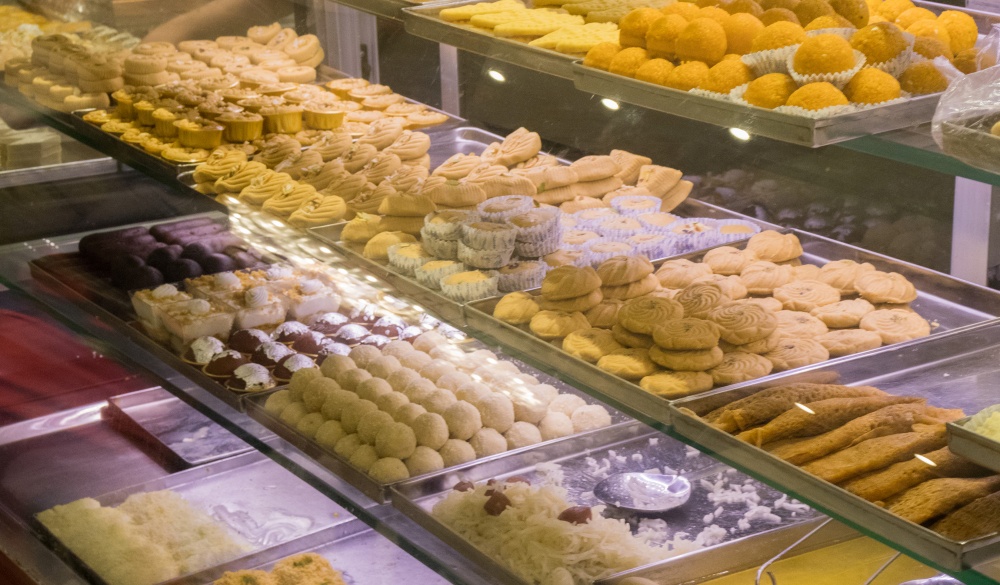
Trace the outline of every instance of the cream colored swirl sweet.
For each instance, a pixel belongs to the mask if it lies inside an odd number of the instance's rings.
[[[855,282],[857,277],[867,272],[874,271],[875,267],[869,263],[858,263],[852,260],[846,259],[829,262],[821,267],[816,279],[829,285],[837,289],[844,295],[856,293]]]
[[[328,162],[341,156],[349,151],[353,142],[349,133],[341,131],[331,131],[323,133],[322,137],[313,144],[308,150],[318,152],[324,162]]]
[[[771,295],[775,289],[792,281],[793,275],[792,267],[784,265],[778,265],[772,262],[762,260],[752,262],[740,272],[740,277],[750,294],[761,295]]]
[[[749,264],[758,259],[755,253],[751,251],[743,250],[729,246],[722,246],[708,251],[701,261],[709,266],[715,274],[728,276],[731,275],[739,275]]]
[[[685,317],[705,318],[712,309],[731,300],[718,284],[712,283],[692,283],[679,292],[673,299],[682,305]]]
[[[330,224],[343,219],[347,212],[346,202],[340,197],[335,195],[327,195],[319,199],[310,199],[289,216],[289,223],[296,227],[307,227]]]
[[[795,259],[802,255],[803,250],[800,242],[795,234],[784,234],[771,230],[765,230],[751,237],[746,246],[747,250],[754,252],[760,259],[778,263]]]
[[[861,329],[875,332],[881,336],[883,343],[888,344],[897,343],[930,335],[930,324],[917,313],[902,309],[879,309],[866,314],[861,320],[860,325]]]
[[[251,184],[255,178],[268,171],[267,167],[263,164],[258,162],[249,161],[239,165],[234,168],[227,174],[216,181],[214,185],[214,189],[217,194],[232,193],[238,193]]]
[[[731,304],[712,309],[709,314],[709,319],[719,325],[721,331],[720,337],[724,340],[735,345],[741,345],[765,338],[777,328],[778,322],[774,314],[757,305],[747,304]]]
[[[688,318],[684,318],[666,321],[657,325],[652,331],[653,340],[659,346],[664,349],[677,351],[709,349],[718,345],[720,337],[720,330],[717,324],[706,319]]]
[[[810,314],[824,322],[830,328],[844,328],[857,327],[864,316],[876,309],[868,300],[861,299],[850,299],[812,309]]]
[[[488,148],[481,157],[487,162],[508,167],[530,159],[539,153],[542,145],[540,136],[522,127],[509,134],[495,149]]]
[[[902,304],[914,301],[917,297],[917,293],[913,284],[900,274],[892,272],[867,271],[857,277],[855,281],[857,292],[865,299],[875,304],[883,303]]]
[[[775,313],[778,325],[776,331],[779,336],[783,338],[809,338],[826,333],[828,329],[824,322],[813,316],[804,312],[789,310],[782,310]]]
[[[775,288],[773,292],[773,297],[782,302],[784,308],[789,310],[809,312],[818,307],[835,303],[840,301],[840,294],[838,289],[817,280],[797,280]]]
[[[657,277],[664,288],[677,289],[683,288],[693,283],[697,278],[712,275],[712,268],[706,264],[697,263],[684,259],[665,261],[656,272]]]
[[[392,185],[397,192],[413,195],[420,194],[423,188],[423,182],[429,177],[427,168],[416,166],[408,166],[404,165],[386,178],[386,181]]]
[[[654,268],[651,262],[643,256],[635,255],[624,255],[612,258],[604,262],[598,267],[597,272],[602,282],[602,286],[620,286],[638,281],[653,273]]]
[[[768,375],[774,369],[771,361],[759,355],[738,351],[725,353],[721,363],[707,372],[711,375],[715,386],[724,386],[744,382]]]
[[[429,136],[422,132],[414,132],[406,130],[391,144],[383,150],[383,154],[395,154],[402,160],[410,160],[419,158],[428,153],[431,145],[431,141]]]
[[[335,159],[328,162],[314,165],[303,169],[298,179],[303,182],[311,185],[319,190],[326,188],[334,181],[343,176],[346,172],[341,161]]]
[[[465,179],[467,182],[480,185],[491,179],[495,178],[507,173],[508,169],[504,166],[483,162],[469,173]]]
[[[666,350],[654,344],[649,350],[649,358],[659,365],[675,371],[706,371],[720,364],[724,358],[723,351],[718,346],[700,350]]]
[[[430,197],[434,203],[440,206],[452,208],[472,207],[486,200],[486,194],[479,185],[469,183],[464,180],[453,180],[440,176],[431,176],[424,182],[423,193]]]
[[[380,151],[390,146],[403,134],[405,126],[403,122],[396,118],[382,118],[371,121],[366,134],[358,139],[358,143],[363,144],[368,144]]]
[[[446,179],[457,180],[467,177],[470,172],[482,163],[481,158],[475,154],[467,154],[457,153],[449,158],[431,173],[432,176],[439,176]]]
[[[262,209],[267,212],[283,217],[287,217],[308,201],[321,198],[313,186],[293,182],[283,186],[278,194],[264,202]]]
[[[673,300],[655,297],[645,297],[625,301],[618,314],[619,324],[626,329],[634,333],[650,334],[657,325],[667,320],[678,319],[684,317],[684,310],[681,304]]]
[[[498,319],[504,322],[517,325],[529,323],[534,315],[538,313],[540,309],[531,294],[524,292],[515,292],[506,295],[499,301],[494,309],[493,316]]]
[[[374,145],[358,142],[351,147],[351,149],[340,157],[346,171],[352,173],[358,173],[372,160],[378,155],[378,151]]]
[[[282,172],[286,173],[294,179],[299,179],[306,170],[315,167],[321,168],[324,164],[321,154],[316,151],[305,150],[293,153],[273,168],[277,172]]]
[[[247,307],[256,308],[266,305],[269,301],[269,293],[266,288],[258,286],[248,289],[244,294],[244,302]]]
[[[324,188],[320,192],[323,196],[334,195],[341,197],[346,202],[350,201],[356,197],[369,184],[366,178],[362,175],[356,175],[349,173],[346,170],[336,177]]]
[[[695,280],[693,284],[708,283],[712,283],[718,285],[730,300],[738,300],[746,298],[749,293],[745,285],[740,277],[735,275],[731,276],[725,276],[717,274],[709,276],[701,277]]]
[[[597,305],[584,313],[592,327],[609,329],[617,323],[617,315],[624,301],[616,299],[605,298]]]
[[[359,191],[357,195],[347,202],[350,210],[356,213],[375,214],[384,198],[392,192],[391,185],[379,190],[377,186],[369,182]]]
[[[829,351],[819,342],[814,339],[791,339],[787,338],[781,340],[776,348],[767,353],[763,356],[772,363],[774,371],[783,371],[823,362],[830,358]]]
[[[557,339],[566,337],[571,333],[578,330],[589,329],[590,325],[585,316],[580,312],[571,313],[552,311],[539,311],[530,320],[529,327],[534,334],[544,339]]]
[[[266,141],[260,152],[251,159],[264,164],[269,168],[273,168],[293,154],[301,152],[302,148],[301,144],[293,138],[285,135],[278,135]]]
[[[598,360],[597,367],[619,377],[629,380],[639,380],[656,372],[658,367],[650,358],[647,350],[639,348],[627,348],[614,351]]]
[[[288,175],[283,173],[276,173],[272,171],[268,171],[251,180],[251,183],[240,192],[239,199],[243,202],[253,206],[262,206],[266,201],[282,192],[286,187],[290,189],[294,187],[295,183],[293,179]]]
[[[614,338],[611,332],[606,329],[593,328],[575,331],[567,336],[562,343],[562,350],[578,358],[594,364],[606,355],[624,348]]]

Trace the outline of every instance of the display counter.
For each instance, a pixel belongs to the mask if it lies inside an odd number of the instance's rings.
[[[825,583],[1000,583],[1000,536],[991,381],[1000,295],[988,283],[993,174],[961,163],[932,146],[923,129],[937,93],[874,109],[851,106],[849,125],[787,111],[745,116],[745,105],[632,79],[585,64],[583,55],[530,43],[585,7],[511,6],[486,34],[461,12],[496,14],[486,3],[292,2],[282,23],[258,22],[243,35],[141,43],[151,18],[115,17],[116,30],[77,21],[47,5],[44,18],[9,8],[0,17],[28,39],[9,34],[2,102],[32,132],[54,127],[85,157],[0,173],[3,225],[0,250],[0,337],[13,349],[0,360],[10,392],[0,403],[0,549],[16,583],[360,584],[397,582],[474,584]],[[598,29],[628,36],[633,6],[622,3]],[[539,22],[523,36],[502,32],[529,9]]]

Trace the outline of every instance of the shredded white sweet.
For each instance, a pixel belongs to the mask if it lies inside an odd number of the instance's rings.
[[[467,492],[452,491],[433,506],[432,515],[485,553],[507,565],[510,569],[530,583],[550,583],[563,570],[568,571],[577,585],[589,584],[618,572],[697,549],[701,545],[678,536],[661,545],[653,544],[649,525],[634,536],[626,521],[602,517],[603,506],[592,507],[592,519],[584,524],[574,524],[558,519],[559,514],[574,505],[566,499],[566,490],[550,484],[538,487],[522,483],[508,483],[502,489],[511,503],[500,515],[490,515],[483,506],[490,498],[484,494],[490,488],[484,483]]]

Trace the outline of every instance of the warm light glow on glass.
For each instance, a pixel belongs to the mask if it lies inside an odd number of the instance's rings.
[[[919,460],[928,465],[935,467],[938,466],[932,460],[925,456],[920,454],[916,454],[915,457]]]
[[[499,71],[495,69],[490,69],[486,72],[490,78],[499,83],[502,83],[506,81],[506,77]]]
[[[738,140],[742,141],[746,141],[750,139],[751,135],[747,131],[740,128],[730,128],[729,132],[732,136]]]
[[[610,110],[615,111],[619,110],[620,105],[617,101],[607,98],[603,98],[599,101],[603,106]]]

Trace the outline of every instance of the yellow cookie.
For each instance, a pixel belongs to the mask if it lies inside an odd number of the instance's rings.
[[[498,319],[507,323],[514,324],[523,324],[530,323],[531,320],[540,310],[533,296],[525,292],[515,292],[506,295],[499,301],[494,309],[493,316]]]
[[[666,399],[671,400],[710,390],[713,385],[713,377],[705,372],[658,372],[640,379],[639,386],[647,392]]]
[[[726,341],[735,345],[742,345],[765,338],[777,329],[778,323],[777,317],[772,313],[757,305],[733,303],[713,309],[709,314],[709,318],[719,326],[721,331],[720,337]]]
[[[617,376],[630,380],[639,380],[654,373],[658,370],[657,366],[649,357],[648,352],[644,349],[622,349],[613,352],[599,359],[596,365],[601,369]]]
[[[680,371],[706,371],[720,364],[723,358],[723,351],[717,347],[705,350],[695,350],[679,351],[665,350],[654,344],[649,350],[649,357],[656,363],[668,369]]]
[[[864,316],[875,310],[875,306],[863,299],[851,299],[827,305],[813,309],[810,314],[824,322],[829,328],[844,328],[857,327]]]
[[[571,355],[591,363],[596,363],[600,358],[617,350],[624,349],[614,338],[611,332],[606,329],[592,328],[574,331],[564,338],[562,344],[562,349]]]
[[[684,314],[684,310],[681,304],[673,300],[646,296],[641,298],[626,301],[618,313],[619,324],[629,331],[646,335],[650,334],[657,325],[668,320],[682,318]]]
[[[826,348],[832,357],[839,357],[878,348],[882,345],[882,337],[877,332],[860,329],[844,329],[827,332],[815,339]]]
[[[772,362],[775,371],[783,371],[822,362],[830,358],[829,351],[820,343],[814,339],[786,339],[781,340],[778,347],[762,356]]]
[[[835,303],[840,301],[840,294],[838,290],[831,286],[817,280],[796,280],[774,289],[773,297],[782,302],[784,308],[788,310],[808,312],[818,307]]]
[[[724,386],[744,382],[768,375],[773,370],[773,364],[767,359],[759,355],[743,352],[733,352],[725,354],[721,363],[707,372],[712,376],[715,386]]]
[[[654,328],[652,334],[654,342],[663,349],[679,351],[690,350],[707,350],[717,346],[720,338],[720,329],[714,322],[703,319],[689,318],[684,318],[667,321]]]
[[[696,278],[712,275],[712,268],[706,264],[695,263],[685,259],[665,261],[656,272],[657,277],[664,288],[676,289],[680,289],[693,283]]]
[[[571,333],[578,330],[590,328],[590,324],[582,313],[570,313],[551,311],[540,311],[531,318],[529,326],[532,332],[539,337],[546,340],[564,338]]]
[[[917,313],[902,309],[880,309],[869,313],[862,318],[860,324],[861,329],[872,331],[880,335],[884,344],[891,344],[927,336],[930,334],[930,324]]]

